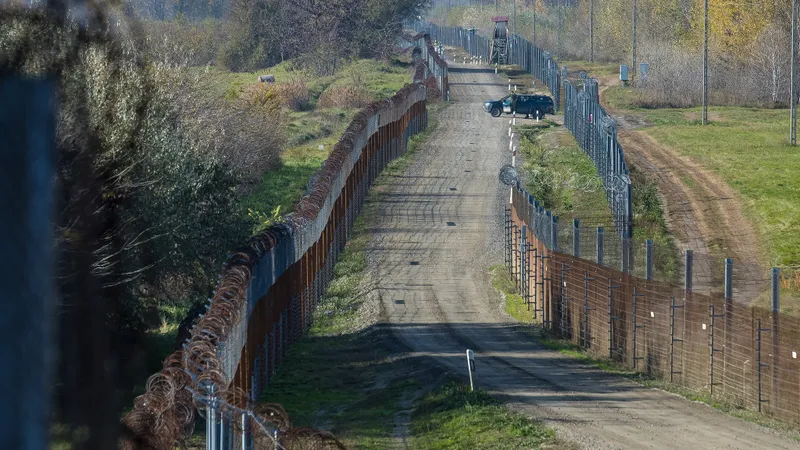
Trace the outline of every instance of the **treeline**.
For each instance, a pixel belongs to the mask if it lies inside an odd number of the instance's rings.
[[[710,95],[712,103],[737,105],[786,106],[789,102],[789,92],[791,33],[791,0],[709,0]],[[703,0],[637,0],[637,61],[650,63],[650,76],[648,82],[639,86],[643,94],[639,100],[642,105],[657,106],[689,106],[701,103],[702,85]],[[590,56],[590,0],[581,0],[577,2],[517,0],[516,26],[518,33],[532,39],[535,6],[537,44],[555,54],[558,60],[588,60]],[[633,0],[594,0],[594,57],[596,61],[631,64],[632,58]],[[445,0],[437,0],[437,8],[432,17],[455,25],[488,29],[496,12],[493,1],[479,5],[454,7]],[[497,13],[512,15],[512,1],[498,0]]]
[[[233,71],[251,71],[291,60],[301,69],[312,69],[319,75],[330,75],[339,67],[342,59],[351,57],[370,58],[385,58],[390,55],[402,30],[402,21],[420,14],[431,4],[428,0],[227,0],[222,6],[223,15],[209,14],[177,15],[172,21],[151,20],[160,17],[153,12],[164,8],[154,6],[154,2],[136,3],[136,10],[149,20],[144,23],[152,36],[164,36],[167,41],[182,43],[184,54],[189,54],[193,65],[215,64]]]

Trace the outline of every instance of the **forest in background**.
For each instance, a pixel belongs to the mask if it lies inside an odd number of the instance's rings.
[[[789,104],[789,91],[791,50],[791,0],[709,0],[709,67],[710,101],[715,104],[748,106],[785,107]],[[686,107],[702,103],[703,0],[637,0],[637,62],[649,62],[649,79],[638,86],[644,95],[637,100],[640,106],[659,107]],[[534,11],[536,19],[536,45],[554,54],[557,61],[590,60],[590,5],[594,6],[594,59],[598,61],[631,65],[632,58],[633,0],[516,0],[516,27],[518,34],[532,40]],[[429,18],[440,23],[488,30],[492,26],[491,17],[499,14],[512,16],[514,2],[507,0],[437,0]]]

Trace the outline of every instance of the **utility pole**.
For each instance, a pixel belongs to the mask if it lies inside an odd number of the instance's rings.
[[[632,36],[632,64],[630,74],[631,83],[635,82],[637,71],[636,61],[637,39],[637,29],[638,9],[637,0],[633,0],[633,16],[632,21],[633,25]]]
[[[790,144],[794,146],[797,145],[797,56],[798,58],[797,49],[798,7],[798,0],[793,0],[792,13],[791,42],[791,68],[790,109],[791,113],[790,128]]]
[[[558,0],[557,5],[558,24],[557,39],[557,53],[559,60],[562,55],[562,40],[563,18],[563,5],[562,0]]]
[[[590,0],[590,62],[594,63],[594,0]]]
[[[702,125],[708,125],[708,35],[709,31],[708,0],[704,0],[704,38],[703,61],[703,89],[702,94],[703,98],[702,117]]]

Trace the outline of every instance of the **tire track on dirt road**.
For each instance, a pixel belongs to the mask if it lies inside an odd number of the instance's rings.
[[[641,114],[609,110],[610,114],[616,119],[619,127],[618,138],[628,161],[634,168],[651,175],[656,179],[668,229],[681,250],[692,249],[694,253],[694,291],[702,293],[721,292],[724,280],[724,258],[732,258],[734,262],[734,300],[747,304],[753,303],[768,287],[768,260],[753,223],[745,217],[741,198],[726,182],[706,168],[666,146],[659,143],[646,132],[647,122]],[[602,77],[600,81],[600,99],[602,104],[606,89],[619,83],[615,77]]]
[[[440,125],[421,148],[414,163],[385,187],[366,256],[385,318],[395,337],[410,349],[409,361],[436,365],[463,376],[467,346],[476,353],[476,383],[514,408],[555,427],[560,437],[590,449],[644,448],[665,449],[687,448],[782,449],[797,448],[794,442],[760,427],[725,415],[707,407],[657,390],[653,390],[599,370],[544,347],[517,331],[517,326],[501,313],[501,296],[492,289],[488,266],[502,261],[502,210],[508,199],[508,190],[497,182],[498,169],[509,160],[506,120],[494,119],[482,111],[482,100],[501,97],[506,91],[500,79],[487,69],[456,65],[450,71],[452,104],[439,117]]]

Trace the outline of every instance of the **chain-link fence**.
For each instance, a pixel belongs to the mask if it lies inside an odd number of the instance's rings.
[[[659,264],[651,241],[638,244],[615,233],[613,240],[607,240],[603,233],[580,227],[579,223],[562,225],[518,185],[512,192],[512,203],[505,213],[506,266],[531,309],[533,318],[544,327],[582,347],[593,356],[611,359],[638,371],[726,401],[737,407],[754,409],[788,422],[800,423],[800,360],[800,319],[780,312],[780,275],[777,268],[765,273],[744,263],[735,264],[729,259],[710,264],[710,256],[684,253],[681,271],[684,279],[682,283],[671,277],[657,278]],[[718,275],[711,278],[710,283],[719,283],[719,289],[696,290],[695,266],[707,266]],[[772,308],[752,307],[752,300],[772,285]],[[562,236],[561,227],[573,228]]]
[[[270,416],[258,415],[256,402],[289,348],[312,324],[313,312],[332,276],[334,264],[344,246],[373,181],[387,164],[405,152],[409,138],[424,129],[427,123],[426,102],[427,89],[419,83],[405,87],[390,99],[374,103],[358,113],[322,167],[309,184],[308,190],[292,213],[281,223],[271,226],[230,257],[206,312],[197,323],[184,347],[165,361],[163,370],[149,379],[147,392],[136,399],[133,410],[123,419],[132,434],[125,443],[125,448],[173,449],[192,433],[195,409],[202,411],[207,420],[207,443],[215,448],[278,448],[290,439],[308,439],[318,448],[336,448],[340,444],[330,437],[275,424]]]

